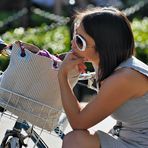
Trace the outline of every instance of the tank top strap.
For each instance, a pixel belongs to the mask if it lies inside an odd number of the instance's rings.
[[[127,67],[131,68],[139,72],[148,77],[148,65],[144,63],[135,57],[133,55],[132,57],[121,63],[116,69]]]

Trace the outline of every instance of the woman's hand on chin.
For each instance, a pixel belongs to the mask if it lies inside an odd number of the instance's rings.
[[[58,75],[61,76],[61,75],[66,77],[68,76],[68,72],[72,70],[73,69],[78,68],[79,72],[81,73],[85,71],[86,67],[84,63],[84,58],[79,57],[74,54],[74,53],[71,52],[67,54],[65,58],[60,67]]]

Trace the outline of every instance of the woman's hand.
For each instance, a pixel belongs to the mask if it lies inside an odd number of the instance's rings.
[[[84,59],[85,58],[79,57],[73,53],[71,52],[67,54],[65,58],[60,67],[59,74],[60,76],[61,74],[67,77],[69,71],[72,71],[70,70],[77,68],[77,66],[80,73],[86,72],[85,71],[86,67],[84,63],[85,62]]]

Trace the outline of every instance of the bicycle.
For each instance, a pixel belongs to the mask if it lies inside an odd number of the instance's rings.
[[[54,129],[53,131],[45,131],[47,130],[43,128],[45,127],[40,128],[35,125],[33,125],[27,121],[18,117],[10,112],[8,112],[12,110],[12,108],[16,110],[17,111],[21,112],[21,110],[12,106],[11,105],[9,101],[14,94],[18,98],[17,102],[19,102],[19,94],[15,94],[15,93],[1,88],[0,91],[0,93],[5,91],[9,92],[11,97],[9,99],[6,103],[7,104],[0,104],[1,108],[1,118],[5,116],[9,117],[11,119],[9,120],[14,120],[14,125],[12,130],[8,130],[6,131],[0,147],[1,148],[17,148],[28,147],[29,143],[27,146],[26,140],[30,138],[33,143],[33,147],[43,148],[47,148],[49,147],[46,142],[45,142],[41,136],[42,133],[46,133],[57,137],[61,139],[62,140],[65,134],[64,135],[64,131],[68,123],[66,116],[64,113],[65,112],[62,112],[57,125]],[[93,85],[95,78],[95,72],[92,72],[88,73],[80,74],[78,84],[85,86],[95,91],[97,91],[97,88],[93,87]],[[24,96],[22,96],[24,100],[28,100],[28,101],[30,104],[32,100],[29,99]],[[87,79],[88,83],[87,85],[80,82],[83,81]],[[22,131],[26,133],[25,134],[23,133],[22,132]],[[45,104],[42,105],[45,106]]]

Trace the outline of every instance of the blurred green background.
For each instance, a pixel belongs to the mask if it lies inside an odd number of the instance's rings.
[[[0,29],[1,37],[7,44],[12,43],[17,40],[21,40],[24,42],[31,43],[37,46],[42,49],[48,49],[52,54],[57,54],[69,51],[70,50],[71,30],[71,26],[70,28],[72,18],[72,14],[75,9],[80,9],[80,7],[77,3],[73,4],[68,3],[63,6],[60,14],[56,14],[51,7],[47,7],[39,5],[39,6],[33,3],[25,3],[19,5],[19,0],[16,7],[16,5],[11,7],[6,5],[11,0],[2,0],[2,4],[5,6],[0,12]],[[148,14],[147,16],[148,8],[148,1],[143,1],[137,0],[134,2],[130,0],[122,0],[122,7],[118,8],[125,12],[130,20],[134,35],[136,48],[136,55],[139,59],[148,64]],[[0,55],[0,70],[5,70],[9,62],[9,57]],[[92,1],[87,3],[85,7],[92,6],[96,6]]]

